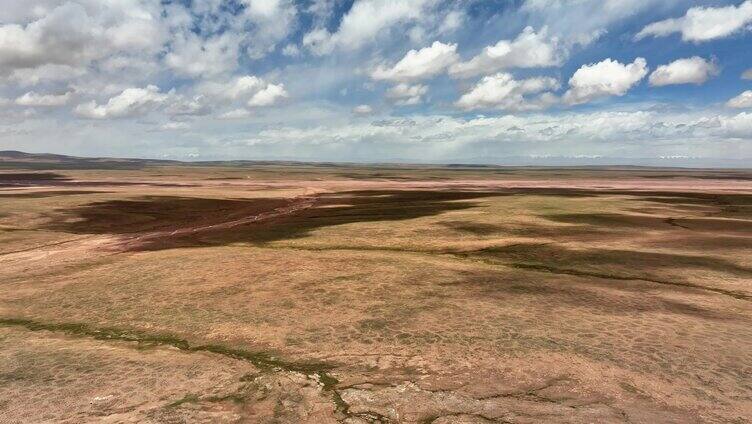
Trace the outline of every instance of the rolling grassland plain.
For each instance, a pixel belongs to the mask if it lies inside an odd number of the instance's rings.
[[[752,171],[645,168],[526,168],[241,162],[184,164],[175,162],[86,159],[8,152],[0,155],[0,423],[150,422],[360,423],[747,423],[752,418]]]

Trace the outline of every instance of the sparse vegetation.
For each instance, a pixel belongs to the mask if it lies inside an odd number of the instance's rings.
[[[4,163],[0,175],[0,400],[0,422],[129,420],[148,422],[410,422],[739,422],[752,414],[752,391],[747,364],[752,363],[752,194],[747,186],[752,174],[744,171],[644,169],[537,169],[533,168],[366,166],[257,163],[191,166],[165,162],[73,163],[60,160],[56,165]]]

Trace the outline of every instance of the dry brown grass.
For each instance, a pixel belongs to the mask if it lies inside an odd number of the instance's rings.
[[[473,169],[467,168],[261,166],[255,167],[153,167],[118,170],[56,170],[21,178],[29,170],[13,170],[14,177],[0,178],[14,187],[0,190],[0,399],[0,421],[137,422],[374,422],[743,422],[752,415],[752,196],[748,173],[737,171]]]

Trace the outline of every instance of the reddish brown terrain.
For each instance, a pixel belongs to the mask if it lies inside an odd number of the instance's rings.
[[[747,423],[752,415],[752,172],[737,170],[688,170],[645,168],[515,168],[448,166],[371,166],[275,163],[182,164],[173,162],[81,159],[14,155],[0,161],[0,422],[133,423],[227,422],[272,423]]]

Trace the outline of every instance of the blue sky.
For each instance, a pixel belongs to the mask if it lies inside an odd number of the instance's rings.
[[[85,155],[127,156],[182,159],[281,159],[347,161],[538,163],[543,158],[574,158],[583,163],[743,164],[752,154],[752,1],[632,0],[573,0],[455,1],[433,0],[232,0],[179,1],[121,0],[7,0],[0,12],[0,149]]]

